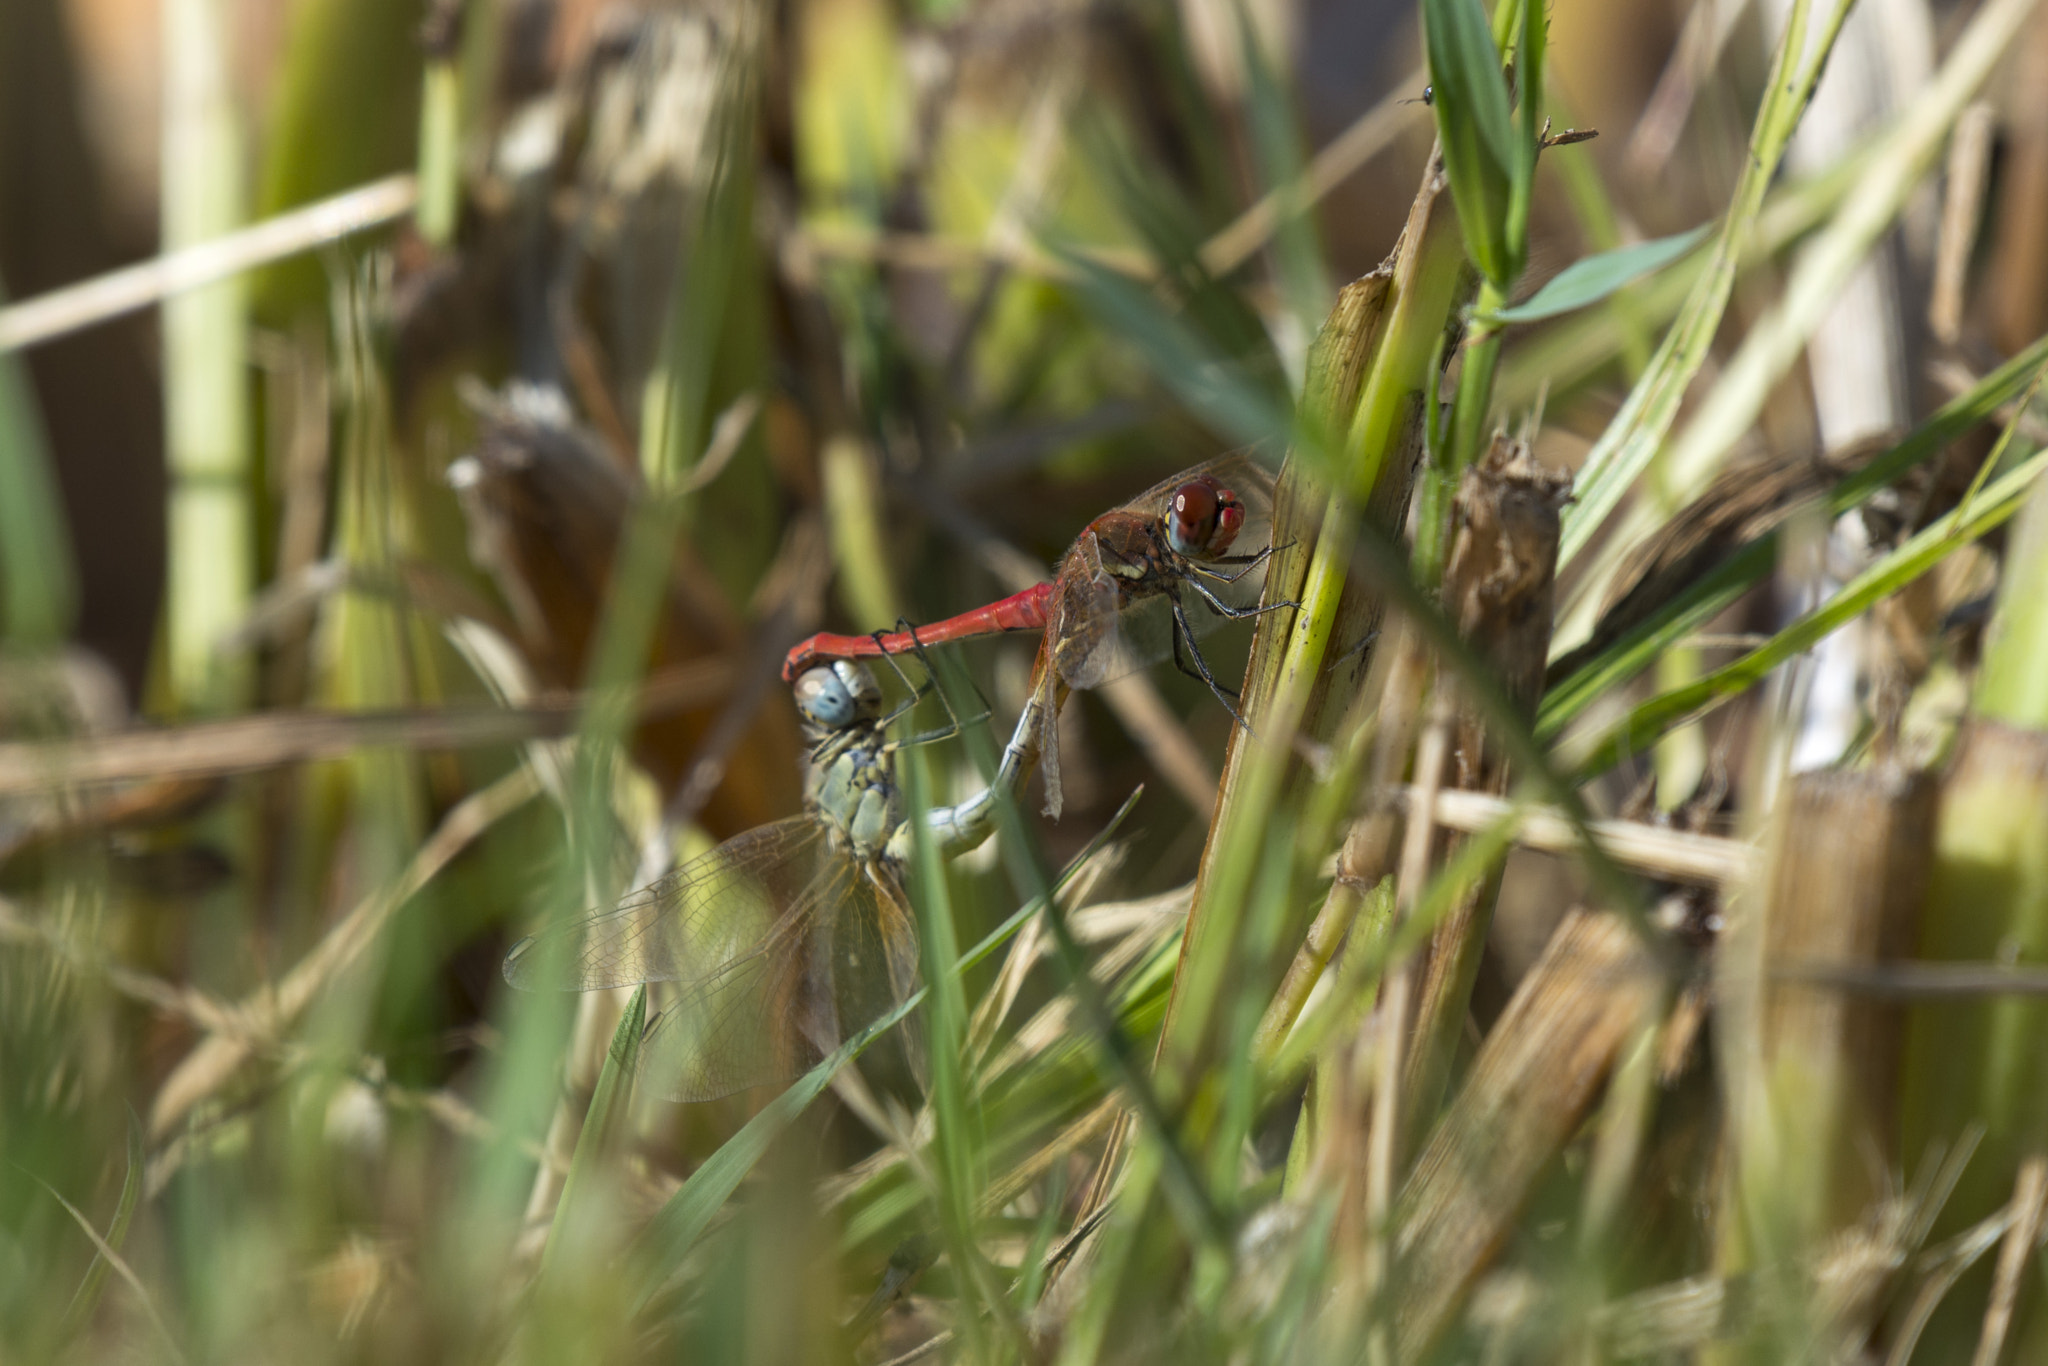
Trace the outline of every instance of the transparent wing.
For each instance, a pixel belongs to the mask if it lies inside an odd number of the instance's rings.
[[[828,851],[824,828],[810,818],[796,817],[745,832],[623,899],[616,907],[547,929],[515,945],[503,964],[506,981],[521,989],[581,991],[665,981],[693,981],[707,977],[764,942],[813,882]]]
[[[642,1047],[641,1083],[657,1094],[678,1101],[705,1101],[763,1084],[791,1080],[906,997],[916,988],[917,937],[908,911],[884,866],[866,867],[828,850],[816,873],[763,943],[703,979],[686,984],[650,1027]],[[908,1033],[903,1046],[914,1068],[919,1056]]]
[[[795,893],[784,914],[763,940],[704,976],[682,985],[650,1026],[643,1040],[639,1082],[654,1094],[677,1101],[707,1101],[766,1083],[788,1080],[822,1057],[835,1035],[829,956],[832,923],[842,912],[841,902],[857,890],[857,868],[844,856],[832,856],[816,867],[809,883]]]
[[[1102,549],[1093,531],[1084,531],[1061,563],[1046,637],[1052,644],[1053,662],[1071,686],[1087,689],[1144,665],[1145,661],[1129,658],[1119,620],[1126,606],[1125,592],[1116,575],[1105,567]]]

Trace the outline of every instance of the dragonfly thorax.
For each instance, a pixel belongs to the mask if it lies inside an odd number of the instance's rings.
[[[835,846],[847,849],[857,860],[868,861],[882,854],[891,835],[902,822],[901,802],[889,766],[887,743],[881,718],[881,691],[867,668],[855,661],[841,660],[805,671],[794,684],[794,694],[811,750],[808,805],[825,823]]]
[[[829,829],[834,845],[845,848],[859,861],[869,861],[881,855],[903,819],[900,797],[889,767],[886,743],[878,727],[859,737],[841,737],[849,742],[830,746],[813,761],[810,805]]]

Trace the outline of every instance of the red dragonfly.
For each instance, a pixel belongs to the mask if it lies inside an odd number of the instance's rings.
[[[1269,555],[1273,475],[1244,452],[1181,472],[1089,524],[1062,558],[1053,581],[933,624],[867,636],[816,634],[789,652],[783,677],[792,679],[821,659],[873,656],[992,634],[1030,630],[1044,633],[1032,693],[1004,761],[1008,773],[1035,744],[1044,770],[1047,814],[1058,816],[1062,803],[1055,735],[1059,685],[1088,689],[1171,655],[1179,669],[1204,682],[1242,724],[1233,692],[1215,679],[1197,640],[1223,620],[1248,618],[1295,603],[1257,604]]]

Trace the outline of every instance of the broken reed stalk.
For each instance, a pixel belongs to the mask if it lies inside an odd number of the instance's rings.
[[[1937,789],[1928,776],[1881,769],[1800,773],[1790,781],[1780,806],[1763,898],[1750,915],[1736,898],[1717,955],[1721,1047],[1734,1101],[1742,1219],[1752,1254],[1782,1261],[1854,1222],[1884,1193],[1881,1175],[1869,1169],[1873,1152],[1896,1162],[1895,1096],[1903,1015],[1896,1003],[1808,982],[1766,978],[1768,968],[1793,962],[1848,970],[1880,967],[1910,954],[1930,870]]]
[[[1464,473],[1453,506],[1453,541],[1440,599],[1463,637],[1490,664],[1523,718],[1532,722],[1540,699],[1552,627],[1560,509],[1570,486],[1569,476],[1553,474],[1534,462],[1525,445],[1498,437],[1484,458]],[[1500,864],[1468,891],[1433,932],[1428,947],[1413,968],[1420,985],[1403,1085],[1401,1150],[1408,1153],[1436,1115],[1457,1048],[1500,886]],[[1453,714],[1452,772],[1440,775],[1445,788],[1502,795],[1509,789],[1510,768],[1498,744],[1490,742],[1484,716],[1455,680],[1444,675],[1441,684]],[[1431,866],[1443,867],[1461,838],[1444,832]]]
[[[2048,499],[2037,491],[2028,501],[2011,539],[1968,725],[1944,784],[1919,956],[1933,961],[1994,960],[2011,967],[2048,963],[2048,842],[2041,837],[2048,796],[2048,618],[2041,586],[2048,581]],[[1937,1238],[1979,1221],[2006,1203],[2024,1164],[2048,1151],[2048,1091],[2039,1041],[2048,1030],[2048,1004],[2022,996],[2001,996],[1917,1006],[1909,1015],[1901,1119],[1908,1170],[1935,1144],[1950,1145],[1967,1132],[1981,1128],[1982,1140],[1934,1228]],[[1992,1287],[1988,1268],[1978,1267],[1948,1296],[1926,1327],[1930,1359],[1959,1359],[1978,1337]]]
[[[1970,724],[1945,782],[1920,949],[1923,959],[2038,964],[2048,959],[2048,843],[2041,838],[2042,812],[2048,809],[2048,732],[1979,719]],[[2048,1004],[2024,996],[2002,995],[1917,1004],[1910,1014],[1901,1110],[1905,1159],[1909,1170],[1934,1143],[1951,1143],[1970,1126],[1982,1124],[1984,1139],[1935,1229],[1939,1237],[1983,1217],[2006,1201],[2023,1160],[2048,1149],[2048,1089],[2042,1083],[2040,1039],[2048,1028]],[[1952,1324],[1947,1306],[1930,1327],[1931,1342],[1961,1350],[1943,1330],[1975,1334],[1979,1312],[1958,1310]]]
[[[1580,909],[1565,917],[1479,1051],[1465,1082],[1415,1163],[1396,1206],[1390,1305],[1395,1327],[1395,1361],[1424,1360],[1457,1317],[1475,1283],[1508,1240],[1537,1182],[1583,1123],[1627,1043],[1635,1037],[1664,997],[1662,974],[1627,923],[1615,915]]]

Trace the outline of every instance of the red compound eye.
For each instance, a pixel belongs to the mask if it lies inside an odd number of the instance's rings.
[[[1212,556],[1220,556],[1229,549],[1246,520],[1245,508],[1230,491],[1224,490],[1221,494],[1221,504],[1218,511],[1216,528],[1210,539],[1209,552]]]
[[[1199,556],[1209,553],[1209,543],[1215,530],[1219,506],[1216,490],[1206,482],[1197,481],[1185,484],[1176,490],[1172,499],[1168,521],[1169,542],[1177,552],[1184,555]]]
[[[1175,491],[1166,520],[1169,543],[1178,554],[1198,559],[1213,559],[1225,553],[1244,523],[1246,511],[1233,493],[1206,475],[1182,485]]]

